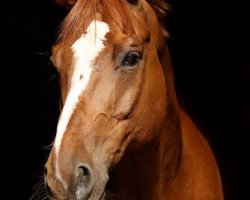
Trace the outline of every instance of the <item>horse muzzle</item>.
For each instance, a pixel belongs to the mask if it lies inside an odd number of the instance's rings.
[[[54,200],[90,200],[94,199],[96,200],[100,200],[104,199],[105,195],[105,187],[108,180],[108,176],[106,172],[101,175],[99,169],[99,174],[95,173],[88,165],[81,164],[76,166],[67,178],[62,179],[55,174],[48,171],[50,170],[45,169],[45,178],[44,176],[45,184],[45,188],[49,199]]]

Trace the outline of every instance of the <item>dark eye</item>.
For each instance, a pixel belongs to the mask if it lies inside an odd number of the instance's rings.
[[[139,52],[133,51],[131,51],[127,53],[126,54],[121,63],[121,66],[124,67],[128,66],[129,67],[135,66],[140,61],[142,57],[142,54]]]

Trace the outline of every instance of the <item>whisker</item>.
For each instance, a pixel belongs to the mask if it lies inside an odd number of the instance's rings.
[[[53,75],[50,79],[49,77],[48,83],[49,82],[55,78],[56,76],[57,78],[57,75]]]
[[[38,199],[44,199],[45,196],[47,196],[46,191],[44,185],[44,181],[42,178],[35,186],[33,190],[35,190],[32,196],[31,196],[29,200]]]
[[[44,150],[51,150],[52,147],[54,142],[52,142],[52,143],[43,147]]]
[[[110,191],[106,189],[105,191],[106,195],[105,197],[106,197],[111,200],[116,199],[123,199],[128,197],[128,196],[125,192],[121,193],[115,193]]]
[[[50,53],[48,52],[37,52],[34,54],[39,55],[45,55],[49,57]]]
[[[45,196],[42,200],[49,199],[49,196]]]

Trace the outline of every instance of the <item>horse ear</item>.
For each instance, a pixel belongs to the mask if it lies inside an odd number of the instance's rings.
[[[159,20],[163,27],[163,32],[166,38],[169,38],[170,37],[169,34],[166,29],[166,17],[169,12],[171,9],[170,3],[169,5],[166,1],[167,0],[147,0],[147,1],[152,7],[154,9],[157,16]]]
[[[67,9],[71,9],[77,1],[78,0],[55,0],[59,6],[63,7]]]

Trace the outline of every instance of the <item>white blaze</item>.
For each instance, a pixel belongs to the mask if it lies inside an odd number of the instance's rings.
[[[78,102],[78,98],[84,91],[88,84],[92,71],[92,67],[94,63],[96,58],[100,52],[105,46],[103,42],[105,40],[105,36],[109,31],[109,27],[106,23],[99,21],[95,20],[91,22],[86,31],[86,34],[82,35],[72,46],[71,48],[73,52],[73,60],[75,64],[73,74],[71,80],[71,87],[67,97],[58,123],[56,136],[54,145],[56,153],[56,175],[63,183],[60,173],[59,174],[58,154],[63,136],[66,130],[69,121]]]

